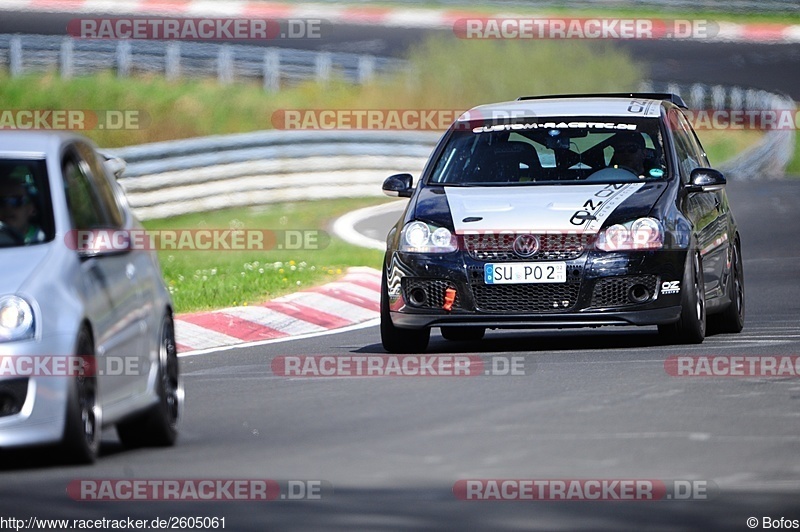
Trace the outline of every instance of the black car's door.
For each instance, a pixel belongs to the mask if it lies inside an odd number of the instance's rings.
[[[693,224],[697,246],[701,254],[705,284],[706,298],[712,298],[720,295],[723,289],[722,280],[727,262],[729,243],[727,212],[728,207],[727,198],[724,190],[689,193],[685,207],[685,214]],[[691,171],[700,167],[708,168],[710,164],[699,141],[682,113],[675,108],[670,122],[673,126],[673,134],[681,179],[684,184],[689,182]]]

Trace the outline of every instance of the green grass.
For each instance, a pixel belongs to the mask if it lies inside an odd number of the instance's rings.
[[[321,231],[319,249],[275,250],[265,251],[195,250],[159,251],[159,259],[164,277],[173,298],[177,312],[181,312],[255,304],[294,291],[334,279],[352,265],[361,265],[379,268],[383,254],[379,251],[366,249],[348,244],[333,236],[325,247],[329,223],[340,215],[360,207],[384,202],[379,198],[365,199],[348,199],[278,204],[249,208],[224,210],[149,221],[144,224],[148,230],[225,229],[231,228],[269,230]]]

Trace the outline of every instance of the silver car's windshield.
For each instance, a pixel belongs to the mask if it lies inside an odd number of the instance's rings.
[[[478,186],[601,183],[623,183],[666,179],[667,170],[658,118],[589,117],[540,117],[519,119],[512,123],[473,122],[456,127],[439,157],[429,182],[457,186]]]
[[[26,159],[0,158],[0,247],[13,247],[39,244],[53,239],[54,235],[52,207],[44,159]]]

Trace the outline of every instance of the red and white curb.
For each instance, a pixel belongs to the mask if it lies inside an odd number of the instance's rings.
[[[448,9],[319,4],[307,3],[287,3],[245,0],[7,0],[1,0],[0,11],[27,11],[90,14],[182,16],[191,17],[238,17],[284,19],[316,18],[336,23],[442,29],[453,28],[457,21],[468,18],[515,18],[532,16],[506,13],[498,14]],[[706,41],[784,43],[800,42],[800,25],[773,23],[741,23],[719,22],[719,33],[715,37],[699,39]]]
[[[335,329],[353,326],[374,320],[379,317],[380,284],[380,271],[371,268],[361,267],[350,267],[343,278],[321,286],[283,296],[259,305],[232,307],[219,310],[178,315],[175,320],[175,334],[179,353],[210,349],[323,333]]]

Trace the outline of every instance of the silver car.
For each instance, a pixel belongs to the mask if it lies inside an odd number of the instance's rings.
[[[135,247],[124,235],[143,231],[115,178],[123,163],[101,155],[90,141],[78,135],[52,132],[0,131],[0,448],[60,444],[70,461],[88,463],[97,457],[102,427],[115,426],[121,441],[128,446],[173,445],[183,396],[175,345],[172,306],[154,251]],[[114,246],[95,246],[91,237],[103,233],[116,235]]]

